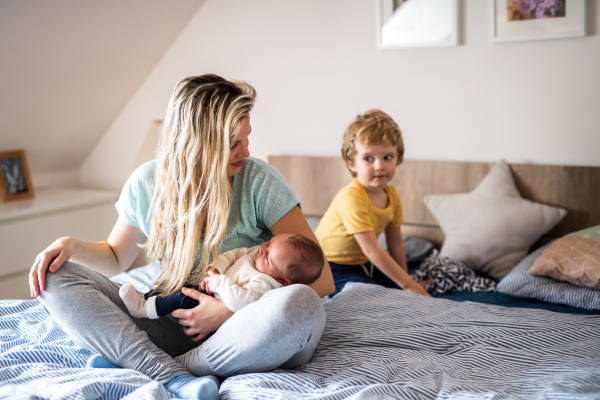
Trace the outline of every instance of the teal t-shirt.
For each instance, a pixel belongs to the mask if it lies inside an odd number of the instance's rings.
[[[234,177],[232,191],[232,200],[226,233],[220,253],[241,247],[253,247],[269,240],[272,236],[270,228],[281,218],[300,202],[285,179],[275,168],[260,160],[252,158],[245,158],[240,172]],[[152,218],[155,206],[153,202],[156,187],[155,180],[156,159],[142,165],[134,171],[125,184],[116,205],[120,218],[128,225],[141,228],[144,234],[149,237]]]

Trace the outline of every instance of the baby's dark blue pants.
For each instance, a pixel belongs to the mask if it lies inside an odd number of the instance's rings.
[[[167,315],[178,309],[190,309],[196,307],[199,303],[198,301],[180,292],[165,296],[158,295],[155,293],[149,292],[144,295],[145,299],[147,299],[151,296],[157,295],[156,302],[156,311],[158,316],[162,316]],[[189,285],[184,286],[199,291],[202,293],[207,294],[205,291],[199,290],[197,286]]]

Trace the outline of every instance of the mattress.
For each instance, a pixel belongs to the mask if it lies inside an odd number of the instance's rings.
[[[294,370],[277,369],[267,373],[246,374],[228,378],[221,384],[222,399],[421,399],[600,398],[600,316],[562,313],[536,309],[513,308],[474,302],[460,302],[437,298],[426,298],[399,290],[364,284],[349,284],[337,297],[324,301],[327,317],[324,333],[311,362]],[[85,369],[85,362],[93,353],[76,345],[55,323],[38,300],[24,301],[0,300],[0,398],[125,399],[172,398],[162,385],[135,371],[124,369]]]

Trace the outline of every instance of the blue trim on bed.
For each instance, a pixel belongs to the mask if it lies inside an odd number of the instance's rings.
[[[542,309],[556,312],[589,315],[600,315],[600,310],[591,310],[541,301],[534,298],[512,296],[512,295],[496,292],[465,292],[456,291],[442,294],[433,293],[431,297],[440,298],[457,301],[468,301],[499,305],[508,307],[521,308]],[[410,274],[419,268],[421,262],[408,262],[409,272]],[[499,280],[483,274],[476,274],[479,276],[497,281]]]
[[[543,302],[532,298],[518,297],[505,294],[498,292],[487,293],[459,292],[453,292],[444,294],[433,294],[433,298],[440,298],[458,301],[468,301],[485,303],[517,308],[541,309],[558,312],[567,313],[593,315],[600,315],[600,310],[589,310],[562,305]]]

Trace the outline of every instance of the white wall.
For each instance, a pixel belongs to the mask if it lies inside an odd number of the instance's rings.
[[[78,0],[18,0],[0,2],[0,152],[23,149],[26,153],[35,188],[51,185],[72,185],[77,183],[79,168],[112,123],[129,101],[198,9],[203,0],[180,0],[167,2],[163,0]]]
[[[594,0],[587,5],[589,36],[584,38],[495,44],[489,40],[489,2],[481,0],[460,1],[461,45],[453,48],[395,50],[376,50],[376,0],[314,0],[292,1],[260,0],[207,0],[103,137],[80,170],[80,181],[85,186],[120,188],[126,179],[152,120],[162,118],[172,89],[179,80],[186,76],[210,72],[232,79],[245,79],[258,89],[258,101],[252,117],[251,154],[264,159],[271,154],[338,155],[343,131],[355,115],[371,108],[380,108],[392,115],[404,132],[407,158],[493,162],[503,158],[510,162],[600,166],[600,38],[597,33],[599,8]]]

